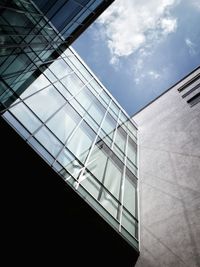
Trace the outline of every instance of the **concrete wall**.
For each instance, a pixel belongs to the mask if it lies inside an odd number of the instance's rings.
[[[191,108],[186,101],[177,90],[180,84],[174,87],[133,117],[139,128],[139,146],[140,156],[139,160],[140,176],[140,211],[141,229],[140,256],[136,265],[138,267],[174,266],[176,267],[180,266],[195,267],[200,266],[200,103]],[[192,76],[196,75],[199,70],[192,74]]]

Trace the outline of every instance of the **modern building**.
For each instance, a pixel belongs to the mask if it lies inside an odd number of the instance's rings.
[[[0,31],[1,35],[0,40],[0,106],[1,110],[10,105],[52,62],[58,58],[61,54],[114,0],[58,0],[60,1],[50,0],[41,1],[33,0],[14,0],[10,1],[4,0],[0,0],[0,12],[1,16],[0,23],[1,26]]]
[[[191,266],[195,267],[200,266],[200,66],[159,97],[132,117],[138,125],[139,152],[140,190],[140,220],[141,224],[140,255],[136,266],[140,267],[181,266]]]
[[[136,262],[139,252],[138,196],[137,131],[137,127],[107,90],[82,61],[72,48],[68,48],[65,52],[40,75],[9,107],[2,112],[2,117],[19,133],[26,143],[32,147],[48,164],[53,171],[55,177],[64,181],[63,187],[70,187],[73,191],[71,201],[68,195],[68,204],[77,209],[76,202],[73,202],[74,194],[80,196],[82,201],[80,205],[88,204],[78,216],[79,224],[70,225],[66,214],[65,231],[77,231],[77,226],[86,231],[83,221],[88,222],[87,229],[88,240],[92,234],[98,236],[97,230],[92,230],[90,218],[85,218],[83,213],[87,214],[91,207],[95,210],[96,218],[92,223],[98,225],[104,225],[102,233],[103,243],[98,244],[98,240],[93,244],[98,252],[105,250],[108,240],[111,244],[107,251],[111,250],[108,255],[104,253],[101,255],[103,262],[116,263]],[[48,177],[52,171],[45,173],[45,178],[41,176],[37,183],[40,188],[40,179],[47,179],[45,188],[51,188],[51,181],[48,185]],[[83,245],[90,246],[85,239],[75,244],[83,250]],[[26,179],[30,179],[28,172],[34,171],[35,159],[31,159],[34,166],[27,170]],[[24,172],[23,168],[19,172],[19,181]],[[93,261],[88,260],[86,265],[93,266]],[[54,211],[51,216],[59,217],[58,213]],[[41,221],[47,220],[42,214]],[[43,197],[47,197],[44,188]],[[28,189],[33,181],[29,181]],[[17,185],[16,190],[21,192]],[[8,164],[7,159],[3,161]],[[19,156],[21,158],[21,148]],[[56,191],[51,194],[56,195]],[[68,244],[66,248],[69,252]],[[35,193],[37,198],[37,189]],[[7,142],[10,142],[8,137]]]
[[[14,1],[1,1],[0,88],[1,116],[0,120],[1,138],[1,188],[3,189],[2,232],[3,254],[8,265],[12,259],[15,264],[51,264],[57,266],[69,265],[74,266],[147,266],[200,266],[200,226],[199,222],[200,190],[200,68],[198,68],[136,114],[131,119],[76,53],[69,45],[112,1],[67,0],[53,1]]]

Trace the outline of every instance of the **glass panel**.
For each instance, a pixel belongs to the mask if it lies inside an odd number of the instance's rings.
[[[124,190],[124,198],[123,203],[126,208],[129,212],[135,216],[136,216],[136,204],[137,206],[136,199],[137,191],[136,180],[134,183],[134,177],[130,178],[130,177],[126,175],[125,179]]]
[[[118,206],[119,206],[117,201],[108,191],[103,188],[99,182],[95,180],[93,176],[88,172],[86,172],[84,173],[84,177],[85,179],[81,182],[81,186],[83,186],[95,199],[99,200],[99,202],[115,219],[117,216],[118,210]]]
[[[72,95],[76,95],[84,85],[84,84],[78,77],[75,73],[72,74],[62,79],[61,82],[65,87],[66,85],[66,87]]]
[[[95,146],[95,147],[91,155],[91,159],[90,162],[87,167],[94,176],[101,182],[102,182],[103,178],[103,176],[105,173],[108,156],[102,151],[102,147]]]
[[[29,144],[41,155],[42,155],[42,157],[46,159],[49,164],[52,164],[54,160],[52,156],[34,137],[31,137],[28,141]]]
[[[106,104],[108,104],[110,102],[110,98],[111,99],[105,91],[103,91],[100,96],[101,96],[101,97]]]
[[[63,87],[65,86],[59,82],[55,82],[57,83],[54,83],[54,88],[55,86],[57,90],[58,88],[58,91],[67,99],[65,100],[69,100],[72,96],[66,88],[67,87]]]
[[[111,115],[108,113],[106,117],[102,126],[102,129],[103,129],[105,133],[103,137],[102,134],[102,130],[101,132],[101,137],[104,138],[105,136],[106,133],[106,137],[107,136],[111,138],[107,141],[110,141],[110,143],[113,137],[116,125],[117,122],[113,119]]]
[[[131,134],[135,137],[137,137],[137,130],[135,126],[129,121],[128,124],[128,128]],[[135,139],[135,138],[134,137],[134,139]]]
[[[137,146],[130,137],[128,141],[128,146],[127,155],[131,162],[133,162],[136,166],[137,162]]]
[[[51,65],[49,68],[54,74],[55,75],[59,78],[61,78],[66,75],[72,72],[72,70],[63,59],[59,59],[57,60],[52,64]]]
[[[137,175],[137,169],[135,165],[133,165],[133,164],[127,157],[127,163],[126,161],[127,165],[127,167],[136,177]]]
[[[50,84],[49,80],[42,74],[22,93],[21,97],[22,99],[30,95],[47,86]]]
[[[85,171],[83,175],[84,179],[81,183],[81,187],[82,186],[96,199],[98,198],[100,189],[101,187],[100,183],[97,181],[95,179],[89,172]]]
[[[101,197],[99,201],[104,208],[115,218],[117,218],[118,212],[119,204],[115,198],[107,191],[104,188],[102,191]]]
[[[99,95],[102,90],[102,88],[99,84],[94,78],[90,83],[90,84],[93,89],[90,89],[94,92],[95,90],[96,94],[97,95],[98,93]]]
[[[125,131],[120,127],[118,127],[117,130],[115,138],[115,145],[123,152],[125,152],[126,136],[127,135]]]
[[[117,121],[119,112],[119,108],[118,107],[114,102],[113,100],[110,106],[109,112],[112,114],[113,118]]]
[[[104,107],[102,106],[98,100],[96,100],[92,106],[88,109],[88,113],[90,114],[92,118],[94,118],[96,122],[100,125],[101,122],[104,115],[106,111]]]
[[[20,55],[15,58],[15,59],[4,72],[4,74],[12,74],[16,72],[18,72],[22,70],[25,70],[27,66],[28,68],[30,64],[33,64],[28,57],[24,54],[20,54]]]
[[[46,127],[43,127],[35,134],[35,138],[50,152],[53,156],[56,156],[63,145],[59,141]]]
[[[131,235],[136,237],[137,239],[137,223],[131,215],[125,210],[123,210],[122,215],[122,225]]]
[[[25,101],[25,102],[37,115],[40,119],[44,121],[52,115],[58,108],[62,106],[65,102],[64,98],[61,96],[53,86],[49,86],[48,88],[34,95],[26,100]]]
[[[65,24],[67,24],[73,16],[81,10],[81,7],[77,5],[77,3],[70,1],[68,1],[51,19],[51,21],[54,25],[59,31],[62,30],[63,26],[63,22]]]
[[[68,145],[68,149],[83,163],[88,153],[95,136],[94,132],[91,130],[89,126],[87,126],[83,121],[80,126],[76,131],[72,138],[71,138],[69,143]]]
[[[71,58],[65,60],[68,62],[71,61],[69,62],[73,63],[73,65],[75,66],[71,68],[75,69],[73,68],[75,67],[78,71],[79,74],[82,80],[83,77],[83,80],[87,82],[91,80],[93,78],[92,76],[82,63],[80,62],[76,56],[72,56],[74,57],[69,57]]]
[[[77,179],[80,172],[82,168],[82,166],[68,150],[69,149],[63,149],[61,153],[60,154],[57,159],[60,164],[76,179]],[[64,169],[63,172],[65,173]],[[62,174],[62,171],[61,172]]]
[[[8,22],[9,20],[9,24],[13,26],[34,26],[32,25],[31,25],[30,21],[25,14],[21,13],[18,13],[12,10],[9,10],[7,9],[1,14]]]
[[[47,124],[47,125],[58,138],[64,143],[73,131],[76,126],[81,119],[73,110],[69,105],[67,105],[57,113]]]
[[[78,113],[79,113],[81,117],[84,117],[86,113],[86,112],[82,106],[75,100],[77,99],[74,99],[70,101],[70,103],[77,112]]]
[[[86,111],[90,106],[92,102],[95,102],[95,98],[91,92],[90,92],[86,86],[85,86],[81,92],[77,95],[76,100],[71,101],[70,103],[73,105],[73,101],[74,102],[77,100],[82,106]]]
[[[43,73],[51,82],[55,82],[57,79],[49,69],[50,68],[46,69]]]
[[[123,110],[120,115],[120,119],[121,123],[123,123],[127,122],[128,118],[127,117],[123,112]]]
[[[106,169],[105,178],[103,183],[106,188],[118,199],[119,199],[119,193],[121,181],[122,173],[122,171],[113,160],[109,158],[107,164]]]
[[[93,118],[88,114],[86,114],[84,118],[84,119],[91,128],[96,132],[98,131],[99,127],[99,126],[95,120],[94,116]]]
[[[90,2],[89,5],[88,5],[91,10],[95,10],[103,1],[104,0],[97,0]]]
[[[10,107],[10,112],[15,115],[20,122],[31,132],[35,131],[41,124],[41,123],[34,115],[23,103],[20,103],[15,106],[11,108]]]

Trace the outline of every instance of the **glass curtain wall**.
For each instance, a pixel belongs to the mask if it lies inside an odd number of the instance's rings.
[[[113,227],[135,248],[138,249],[138,191],[137,186],[138,182],[137,149],[137,130],[135,124],[126,114],[114,99],[83,63],[74,50],[70,48],[65,51],[49,68],[45,70],[9,108],[4,112],[3,116],[23,137],[74,190],[79,194]]]
[[[0,87],[0,110],[2,110],[10,105],[53,61],[55,61],[78,36],[112,1],[94,0],[61,0],[57,1],[53,0],[36,1],[26,0],[0,0]]]

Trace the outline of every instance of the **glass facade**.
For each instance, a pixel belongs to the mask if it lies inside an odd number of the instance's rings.
[[[137,138],[137,129],[134,123],[115,100],[85,65],[73,49],[69,48],[35,80],[6,110],[2,115],[4,119],[16,129],[20,134],[46,161],[66,182],[70,186],[90,205],[122,236],[138,251],[138,193]]]
[[[36,1],[26,0],[0,0],[0,53],[0,110],[2,110],[10,105],[52,62],[56,60],[77,37],[104,11],[113,0],[106,1],[102,0],[61,0],[57,1],[53,0]]]

